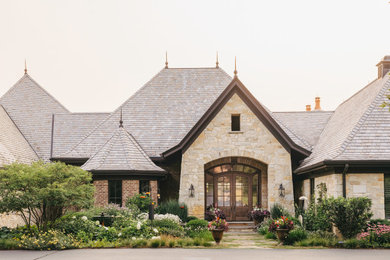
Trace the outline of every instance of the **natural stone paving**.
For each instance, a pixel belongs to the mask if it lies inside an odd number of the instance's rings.
[[[221,246],[234,248],[244,248],[248,249],[252,248],[254,249],[263,248],[274,248],[278,244],[276,241],[272,240],[268,240],[264,238],[265,237],[261,235],[256,232],[249,230],[234,231],[230,231],[225,233],[223,239],[221,243]]]

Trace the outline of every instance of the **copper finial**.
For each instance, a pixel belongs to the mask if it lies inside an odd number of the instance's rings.
[[[218,55],[218,51],[216,54],[216,68],[219,68],[219,64]]]
[[[123,120],[122,115],[123,117],[122,112],[122,108],[121,106],[120,115],[120,119],[119,124],[120,122],[119,127],[123,127]]]
[[[27,74],[27,69],[26,58],[25,60],[25,66],[24,73]]]
[[[168,68],[168,64],[167,51],[166,52],[166,57],[165,68]]]
[[[237,78],[237,71],[236,60],[236,56],[235,59],[235,64],[234,77]]]

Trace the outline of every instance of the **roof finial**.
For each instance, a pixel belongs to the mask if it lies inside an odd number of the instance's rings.
[[[237,71],[236,60],[236,56],[235,59],[235,64],[234,77],[237,78]]]
[[[219,68],[219,63],[218,56],[218,52],[217,50],[216,57],[216,68]]]
[[[122,112],[122,108],[121,106],[120,115],[119,127],[123,127],[123,120],[122,115],[123,117]]]
[[[168,63],[167,50],[166,53],[166,58],[165,67],[167,70],[168,66]]]
[[[26,58],[25,60],[25,66],[24,73],[27,74],[27,67]]]

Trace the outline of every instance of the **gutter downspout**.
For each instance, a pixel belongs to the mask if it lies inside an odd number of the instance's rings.
[[[349,164],[345,164],[344,169],[342,173],[342,185],[343,193],[343,197],[346,198],[346,174],[348,170],[349,166]]]

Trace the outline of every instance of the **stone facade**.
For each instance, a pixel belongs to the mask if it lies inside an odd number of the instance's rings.
[[[372,201],[372,211],[374,215],[373,218],[385,218],[384,203],[384,175],[380,174],[366,173],[368,174],[361,173],[357,174],[351,173],[346,173],[346,197],[369,197]],[[325,183],[327,188],[327,196],[338,197],[343,196],[342,174],[336,174],[333,172],[329,172],[328,174],[320,177],[315,178],[316,197],[318,193],[317,185],[321,183]],[[310,198],[310,178],[303,181],[302,195]]]
[[[347,197],[369,197],[372,201],[372,211],[374,215],[373,218],[378,218],[385,219],[384,202],[384,174],[352,174],[348,173],[346,176],[346,191]]]
[[[10,228],[14,228],[18,226],[22,226],[26,224],[25,223],[20,215],[16,213],[4,213],[0,214],[0,227],[6,226]]]
[[[180,182],[179,201],[187,203],[189,210],[189,214],[199,217],[203,217],[205,208],[204,202],[205,198],[204,181],[204,165],[209,162],[224,157],[238,156],[252,158],[262,162],[268,166],[267,175],[267,188],[262,191],[268,193],[261,198],[266,199],[268,208],[275,203],[279,203],[285,206],[289,211],[294,212],[294,207],[293,188],[290,153],[286,150],[236,93],[231,98],[184,153],[182,157],[181,177]],[[240,114],[241,118],[241,132],[231,132],[231,114]],[[278,188],[281,183],[285,188],[285,198],[280,198]],[[188,189],[192,183],[195,188],[195,196],[190,198]]]
[[[127,200],[129,198],[130,198],[139,193],[139,180],[123,180],[122,183],[122,200],[124,205]]]
[[[108,204],[108,180],[94,180],[93,183],[95,187],[95,192],[94,196],[95,206],[100,207],[104,206]]]

